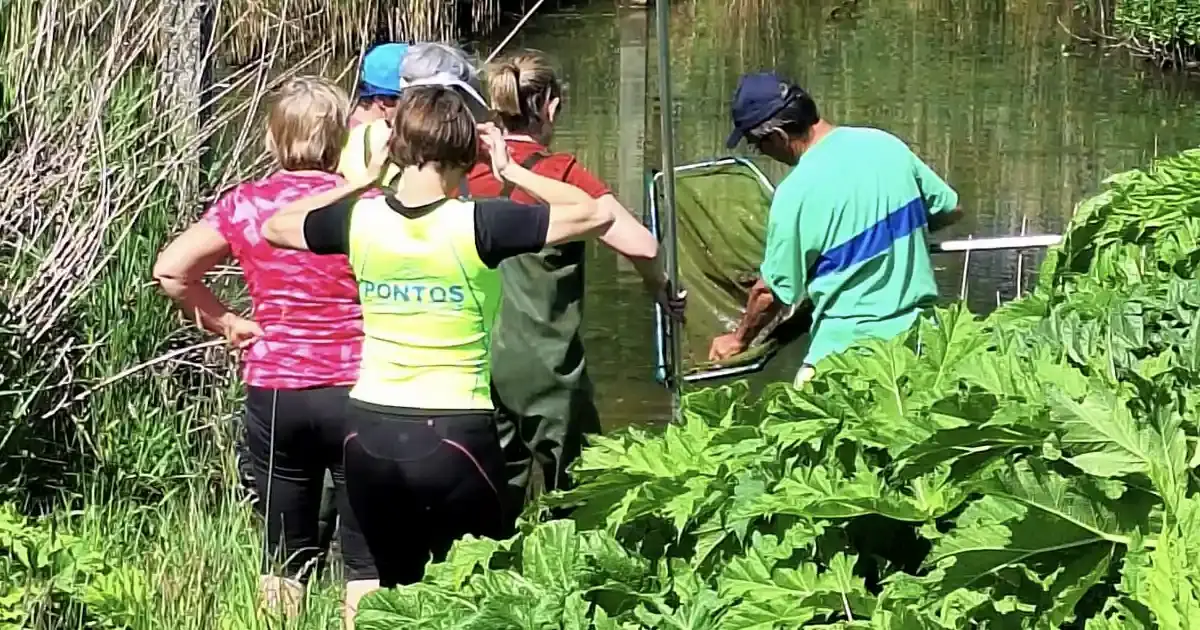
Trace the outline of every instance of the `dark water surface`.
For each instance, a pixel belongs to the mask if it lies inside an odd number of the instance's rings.
[[[968,218],[948,236],[1018,235],[1025,219],[1029,233],[1057,233],[1063,228],[1076,202],[1096,189],[1107,174],[1147,164],[1153,156],[1200,145],[1199,83],[1159,72],[1119,50],[1107,52],[1080,47],[1059,23],[1071,23],[1070,3],[1026,0],[860,0],[855,15],[843,20],[835,2],[783,0],[699,0],[673,2],[672,39],[677,158],[682,163],[725,154],[729,97],[741,72],[774,67],[812,92],[825,117],[839,124],[879,126],[903,138],[959,191]],[[645,85],[646,58],[654,75],[652,11],[617,8],[611,0],[602,0],[571,12],[545,13],[533,20],[510,46],[536,48],[553,55],[569,81],[555,148],[578,154],[584,164],[608,180],[628,206],[642,210],[643,166],[657,166],[657,87]],[[632,268],[598,246],[590,252],[586,334],[589,363],[606,427],[662,422],[670,416],[669,396],[653,379],[652,312]],[[983,311],[1016,293],[1016,254],[974,254],[969,265],[967,296],[973,310]],[[943,293],[958,296],[963,275],[963,256],[944,255],[935,260]],[[792,378],[795,358],[783,353],[765,378]],[[1026,253],[1024,287],[1039,256]],[[777,180],[783,171],[770,165],[766,172]]]

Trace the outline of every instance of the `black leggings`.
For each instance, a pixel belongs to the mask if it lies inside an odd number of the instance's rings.
[[[346,493],[339,511],[343,515],[342,546],[348,580],[379,580],[384,588],[420,581],[427,561],[444,559],[453,542],[467,534],[499,538],[508,532],[500,493],[504,484],[504,461],[491,412],[438,411],[382,407],[351,401],[344,451]]]
[[[246,432],[258,499],[255,506],[266,519],[266,533],[263,567],[263,574],[280,573],[304,581],[313,574],[328,544],[328,537],[322,536],[321,507],[326,470],[331,471],[337,494],[343,494],[344,479],[341,461],[349,387],[330,387],[299,390],[282,390],[248,387],[246,403]]]

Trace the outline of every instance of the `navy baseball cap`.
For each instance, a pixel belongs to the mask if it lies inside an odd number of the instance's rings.
[[[392,43],[377,45],[367,52],[363,59],[359,84],[359,95],[362,99],[377,96],[399,96],[401,89],[400,73],[403,61],[410,47],[406,44]]]
[[[798,88],[772,71],[746,74],[741,77],[732,99],[731,114],[734,128],[727,141],[727,148],[732,149],[738,145],[744,137],[756,127],[777,114],[796,96]]]

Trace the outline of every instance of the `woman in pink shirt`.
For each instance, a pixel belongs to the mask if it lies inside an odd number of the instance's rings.
[[[204,328],[226,337],[233,346],[242,349],[243,376],[247,389],[245,420],[260,508],[266,521],[263,591],[268,600],[285,594],[288,610],[294,612],[305,582],[321,555],[318,515],[325,472],[330,469],[339,492],[345,487],[341,464],[344,408],[349,387],[355,383],[361,354],[362,324],[355,280],[346,256],[326,256],[274,248],[261,237],[261,225],[287,203],[335,188],[343,181],[333,173],[347,137],[348,98],[342,90],[321,78],[295,78],[282,87],[268,117],[266,143],[280,169],[263,179],[240,184],[217,200],[200,221],[193,224],[160,254],[153,273],[161,288]],[[253,306],[253,320],[244,318],[231,311],[204,284],[203,275],[230,255],[241,265]],[[270,575],[282,569],[281,578]]]

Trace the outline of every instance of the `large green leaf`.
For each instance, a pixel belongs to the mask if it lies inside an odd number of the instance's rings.
[[[1058,584],[1054,589],[1061,593],[1089,582],[1097,565],[1108,562],[1108,555],[1097,550],[1111,550],[1114,545],[1129,545],[1138,528],[1145,526],[1154,503],[1153,497],[1128,489],[1118,499],[1111,498],[1112,488],[1103,487],[1090,479],[1065,477],[1048,469],[1037,460],[1023,460],[995,473],[991,479],[980,487],[983,497],[969,506],[955,521],[955,528],[936,542],[926,562],[929,567],[936,567],[945,575],[932,592],[944,592],[956,588],[978,588],[989,583],[1000,571],[1014,567],[1060,567],[1091,553],[1091,560],[1072,569],[1072,582]]]

